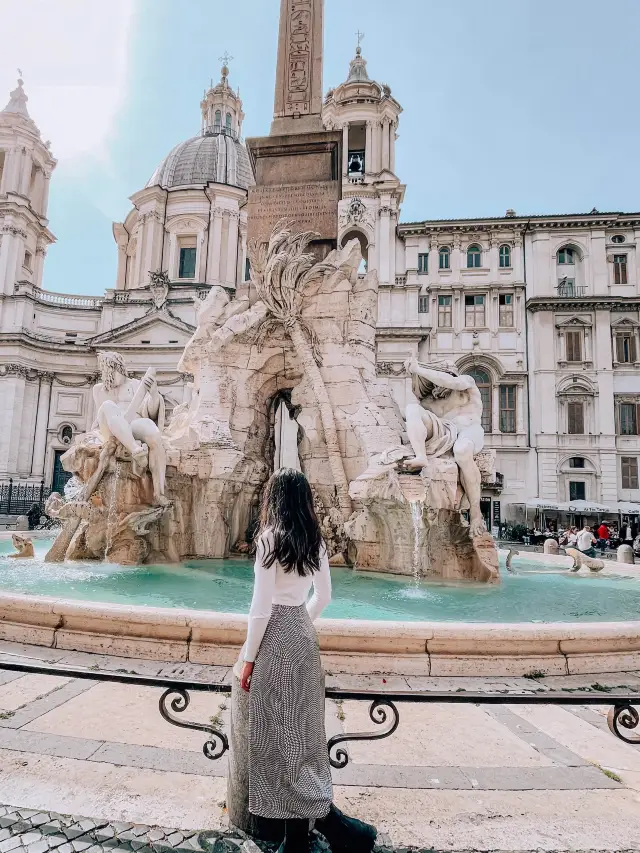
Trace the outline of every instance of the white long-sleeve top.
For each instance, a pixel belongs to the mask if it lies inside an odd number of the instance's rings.
[[[253,663],[256,658],[270,618],[273,604],[297,607],[307,602],[307,610],[312,621],[318,618],[331,600],[331,578],[327,551],[323,542],[320,551],[320,571],[303,577],[296,571],[286,572],[282,565],[276,560],[270,568],[266,568],[263,563],[269,547],[273,548],[273,538],[270,531],[266,531],[258,542],[254,569],[255,579],[253,595],[249,616],[247,640],[242,653],[242,660]],[[307,601],[312,585],[314,590],[313,596]]]

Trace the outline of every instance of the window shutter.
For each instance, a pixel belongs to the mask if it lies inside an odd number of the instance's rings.
[[[621,364],[624,360],[624,340],[622,335],[617,335],[615,340],[616,344],[616,361]]]
[[[630,362],[635,364],[636,360],[636,343],[635,334],[630,337],[629,351],[630,355]]]

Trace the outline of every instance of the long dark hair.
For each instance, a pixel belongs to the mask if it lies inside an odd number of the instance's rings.
[[[262,502],[260,526],[257,536],[258,540],[268,530],[272,535],[273,546],[270,541],[271,537],[264,537],[263,542],[266,551],[263,561],[264,568],[271,568],[276,560],[281,564],[286,572],[296,571],[299,575],[304,576],[319,571],[322,540],[319,522],[314,509],[312,492],[308,480],[302,472],[289,468],[283,468],[273,474],[266,485]]]

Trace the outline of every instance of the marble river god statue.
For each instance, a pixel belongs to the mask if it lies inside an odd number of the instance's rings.
[[[412,380],[412,390],[419,403],[408,403],[406,410],[406,424],[408,437],[416,457],[403,463],[408,471],[421,471],[428,463],[429,457],[439,457],[451,450],[459,469],[461,483],[470,506],[471,537],[487,532],[480,506],[481,490],[481,473],[475,458],[484,448],[484,431],[481,423],[483,408],[482,400],[474,379],[466,375],[461,377],[455,364],[447,361],[426,365],[412,359],[405,363],[405,367]]]
[[[102,439],[107,442],[114,437],[131,455],[134,473],[139,475],[148,467],[152,475],[154,505],[162,506],[168,503],[164,493],[167,461],[161,431],[164,424],[164,401],[158,390],[154,373],[150,368],[142,380],[130,379],[121,356],[113,351],[99,354],[99,363],[103,380],[93,387],[93,396],[97,411],[97,426]]]
[[[151,547],[149,527],[164,518],[172,505],[165,495],[167,461],[162,432],[164,421],[164,401],[158,390],[153,369],[148,370],[142,380],[130,379],[121,355],[111,352],[99,354],[101,381],[93,387],[93,397],[97,412],[92,431],[78,437],[62,458],[63,467],[73,474],[65,501],[58,495],[48,508],[48,513],[64,522],[63,528],[47,556],[48,561],[68,559],[107,559],[129,565],[145,562],[151,555],[156,559],[177,559],[176,553],[169,554],[171,535],[164,535],[165,549]]]

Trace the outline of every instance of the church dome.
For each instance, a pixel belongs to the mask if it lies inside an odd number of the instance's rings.
[[[148,187],[159,185],[166,189],[194,185],[205,186],[210,182],[232,185],[245,190],[254,185],[254,180],[248,153],[244,145],[233,133],[224,128],[216,128],[212,131],[207,128],[203,133],[177,145],[159,165],[146,185]]]
[[[160,164],[146,185],[150,187],[159,185],[165,189],[170,189],[185,186],[205,186],[211,182],[230,185],[246,190],[255,183],[247,149],[241,139],[242,127],[244,116],[239,91],[234,91],[229,84],[229,74],[228,61],[232,58],[227,55],[220,58],[223,62],[220,82],[214,86],[212,79],[210,88],[205,92],[201,104],[202,127],[201,134],[177,145]]]

